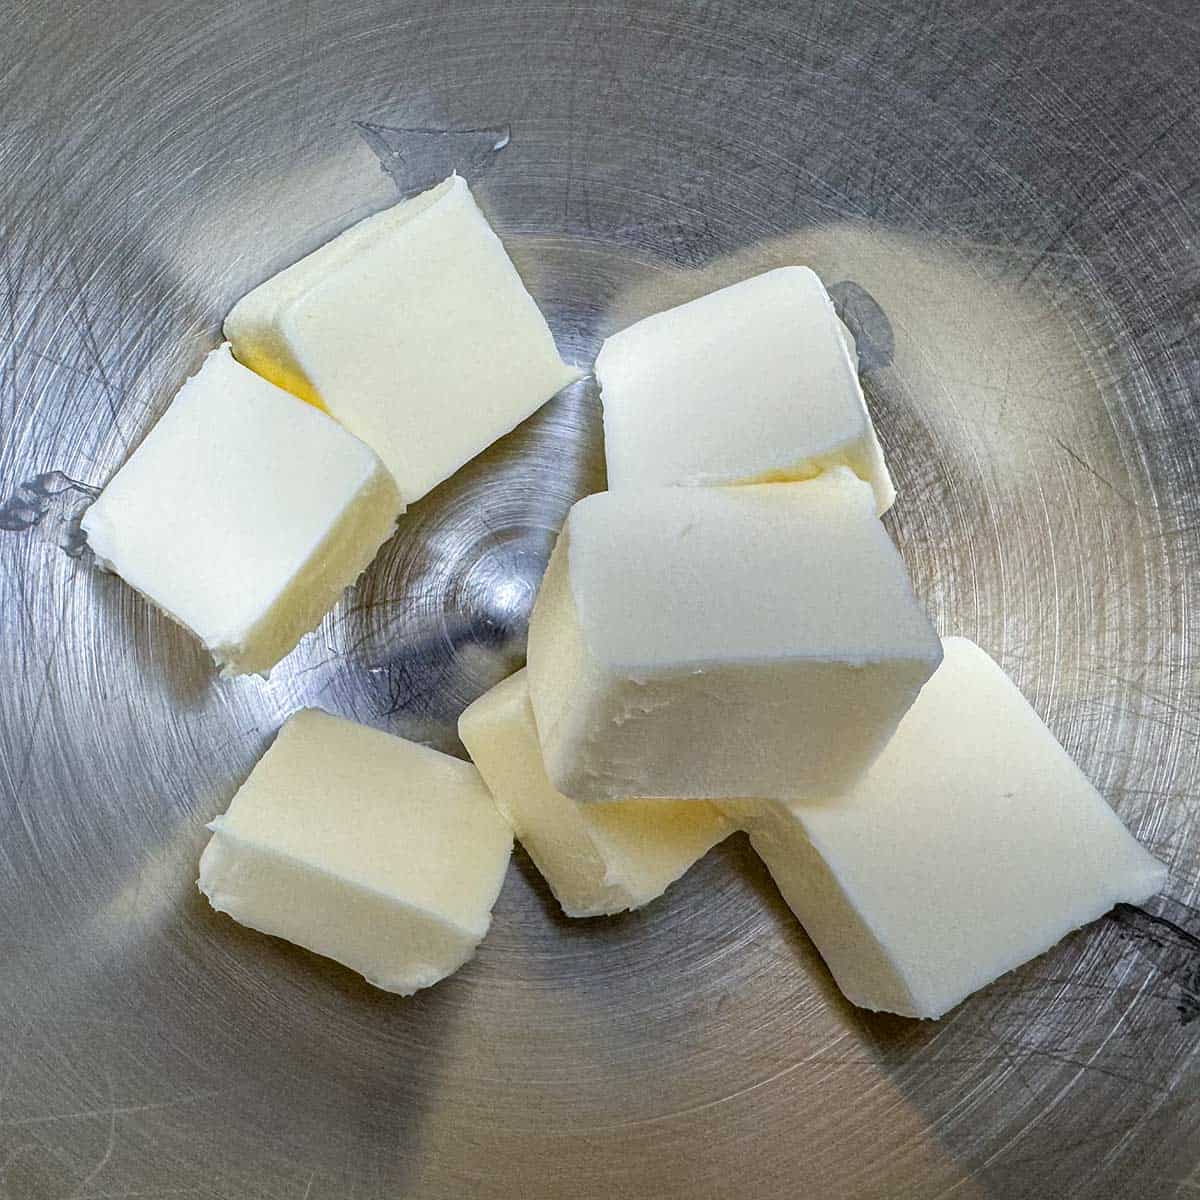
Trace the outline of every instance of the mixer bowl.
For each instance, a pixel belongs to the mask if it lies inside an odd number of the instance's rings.
[[[1082,0],[1074,5],[748,0],[727,4],[197,0],[55,6],[11,0],[0,58],[0,1195],[12,1197],[683,1197],[1186,1196],[1200,1188],[1200,572],[1200,434],[1197,423],[1200,27],[1185,0]],[[457,169],[466,174],[571,360],[589,367],[601,339],[631,320],[774,265],[807,262],[827,281],[858,343],[864,383],[900,494],[886,522],[940,631],[969,635],[997,657],[1135,833],[1172,868],[1168,893],[1141,910],[1124,908],[930,1024],[867,1014],[847,1006],[742,836],[729,840],[642,913],[571,923],[518,852],[478,958],[452,979],[408,1001],[375,991],[342,968],[210,913],[193,884],[205,832],[290,710],[314,704],[460,754],[454,722],[463,705],[522,663],[527,615],[555,533],[573,499],[604,486],[597,395],[584,379],[418,504],[355,590],[270,678],[218,679],[198,644],[88,559],[77,517],[219,337],[221,317],[246,289],[358,218]]]

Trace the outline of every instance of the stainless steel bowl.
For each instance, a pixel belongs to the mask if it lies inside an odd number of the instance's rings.
[[[1200,1189],[1200,574],[1200,267],[1200,25],[1188,0],[1025,4],[745,0],[731,4],[197,0],[53,5],[12,0],[0,54],[0,481],[0,729],[0,1197],[678,1197],[1189,1196]],[[603,486],[596,396],[586,383],[563,396],[413,509],[357,591],[267,681],[215,679],[200,648],[79,551],[75,519],[219,336],[220,317],[246,288],[351,221],[458,165],[464,168],[571,358],[588,364],[601,338],[630,319],[774,264],[805,261],[832,283],[860,344],[869,396],[901,494],[888,523],[940,628],[974,637],[1003,663],[1137,835],[1172,867],[1169,896],[1101,922],[929,1025],[851,1010],[741,838],[722,846],[644,913],[570,924],[519,855],[477,961],[412,1001],[377,993],[341,968],[211,915],[192,885],[205,822],[222,809],[287,711],[307,702],[453,750],[459,708],[521,662],[526,617],[552,537],[573,498]]]

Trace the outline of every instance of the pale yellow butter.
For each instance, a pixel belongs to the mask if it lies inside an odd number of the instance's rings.
[[[1004,673],[980,648],[963,638],[946,639],[944,660],[867,774],[844,796],[785,804],[727,803],[724,810],[742,826],[847,997],[858,1006],[918,1017],[936,1018],[990,981],[1047,950],[1068,932],[1100,916],[1118,902],[1140,903],[1164,887],[1167,871],[1128,832]]]
[[[792,266],[771,270],[642,320],[606,339],[594,368],[602,390],[606,458],[610,490],[661,485],[730,484],[808,479],[837,464],[850,468],[871,485],[880,515],[891,506],[896,493],[858,381],[853,338],[840,322],[821,280],[808,267]]]
[[[238,359],[264,376],[323,408],[381,456],[406,502],[413,503],[580,375],[562,361],[543,316],[462,178],[455,175],[421,195],[369,217],[251,291],[229,313],[224,326]]]
[[[227,345],[208,354],[199,373],[187,381],[163,416],[85,514],[81,524],[100,565],[115,572],[199,638],[227,674],[265,673],[322,620],[392,532],[403,505],[394,483],[375,453],[329,418],[235,362]]]
[[[587,917],[638,908],[659,896],[711,847],[732,832],[732,825],[714,805],[690,801],[632,799],[601,804],[581,804],[558,793],[546,777],[527,688],[526,673],[521,671],[492,688],[464,711],[459,722],[460,736],[496,801],[566,913],[573,917]]]
[[[470,958],[487,931],[511,853],[512,835],[473,765],[424,747],[317,710],[304,710],[291,717],[234,798],[227,812],[212,822],[213,837],[201,857],[199,886],[215,909],[256,930],[281,937],[345,964],[382,989],[406,995],[445,978]]]
[[[529,687],[548,777],[558,791],[579,800],[613,800],[635,796],[698,800],[755,795],[784,799],[849,786],[881,749],[941,657],[941,644],[912,592],[902,561],[876,516],[873,490],[846,468],[835,468],[813,481],[745,487],[631,489],[588,497],[574,506],[551,558],[531,619],[528,650]]]

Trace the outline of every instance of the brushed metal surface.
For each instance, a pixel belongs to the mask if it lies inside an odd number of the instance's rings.
[[[6,3],[0,52],[0,888],[0,1197],[674,1197],[1191,1196],[1200,1191],[1200,645],[1200,446],[1195,395],[1200,384],[1200,25],[1190,0],[1028,2],[452,3],[350,0]],[[192,885],[205,822],[222,809],[288,710],[313,703],[452,750],[459,708],[521,661],[525,619],[552,537],[572,499],[603,484],[596,396],[582,383],[414,508],[361,585],[269,680],[217,680],[199,647],[81,553],[74,520],[218,337],[220,317],[245,289],[343,226],[455,164],[463,166],[572,359],[589,364],[601,337],[633,318],[776,263],[808,262],[837,288],[901,496],[888,523],[940,628],[974,637],[1001,661],[1136,833],[1172,867],[1168,896],[1105,920],[983,992],[934,1026],[849,1009],[741,838],[722,846],[645,913],[579,924],[562,919],[525,859],[515,862],[479,958],[449,982],[406,1002],[373,991],[342,969],[210,914]]]

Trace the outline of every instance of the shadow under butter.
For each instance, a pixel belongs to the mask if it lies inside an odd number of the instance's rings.
[[[228,1138],[232,1126],[261,1145],[263,1140],[312,1170],[339,1161],[348,1178],[366,1180],[384,1168],[403,1177],[405,1165],[420,1162],[426,1118],[436,1109],[446,1073],[456,1056],[454,1031],[464,1011],[477,1001],[472,979],[456,975],[407,997],[379,990],[346,966],[282,939],[255,931],[216,911],[194,887],[179,909],[177,944],[204,942],[195,968],[206,975],[207,1002],[189,1006],[182,988],[164,985],[155,1003],[177,1009],[172,1021],[191,1045],[220,1044],[219,1060],[240,1065],[230,1081],[230,1110],[212,1112],[213,1137]],[[148,976],[159,972],[147,962]],[[377,1156],[387,1146],[386,1161]]]
[[[91,554],[87,555],[92,593],[98,615],[93,628],[100,641],[98,652],[102,659],[112,659],[118,677],[129,669],[124,665],[132,660],[139,677],[161,688],[175,707],[189,708],[198,704],[218,675],[214,661],[198,639],[117,575],[99,568]]]

